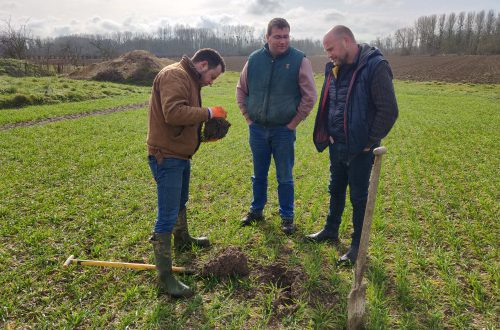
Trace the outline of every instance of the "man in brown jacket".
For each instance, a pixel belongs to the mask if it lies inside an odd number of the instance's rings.
[[[179,249],[194,244],[205,247],[210,244],[206,237],[192,238],[188,232],[185,207],[188,200],[190,175],[190,160],[200,145],[202,123],[212,118],[226,118],[227,114],[222,107],[213,107],[209,108],[201,106],[201,87],[208,86],[225,70],[225,62],[218,52],[212,49],[199,49],[191,59],[185,56],[179,62],[163,68],[156,77],[153,84],[148,116],[148,134],[147,139],[149,164],[157,186],[158,212],[153,234],[150,240],[152,242],[158,274],[160,292],[165,292],[176,297],[188,296],[192,294],[191,289],[172,275],[171,236],[174,235],[174,246]]]

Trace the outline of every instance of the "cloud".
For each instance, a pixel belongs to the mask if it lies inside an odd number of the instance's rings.
[[[51,34],[54,36],[62,36],[74,34],[76,33],[72,26],[67,25],[65,26],[56,26],[52,29]]]
[[[356,6],[368,6],[372,5],[373,6],[382,6],[380,5],[398,7],[402,4],[402,0],[344,0],[343,2],[347,4],[347,5]]]
[[[324,15],[324,20],[329,23],[339,21],[344,21],[346,17],[347,16],[343,13],[339,11],[335,10],[331,10]]]
[[[118,23],[111,20],[104,20],[100,23],[100,27],[105,31],[110,32],[114,32],[119,31],[122,29],[122,25]]]
[[[71,34],[111,34],[118,31],[124,32],[128,31],[136,33],[156,33],[160,27],[173,26],[180,24],[191,27],[215,29],[225,25],[245,25],[253,27],[256,35],[260,36],[265,33],[267,22],[274,17],[269,11],[259,16],[220,10],[217,12],[205,12],[202,16],[195,13],[186,15],[166,16],[154,17],[137,13],[126,15],[116,18],[102,14],[81,18],[73,17],[49,16],[34,18],[19,16],[12,20],[16,27],[22,24],[27,24],[34,36],[47,37],[53,37]],[[281,8],[280,16],[286,18],[291,26],[292,38],[296,39],[309,38],[321,40],[324,34],[335,25],[342,24],[351,28],[359,41],[373,41],[377,36],[382,38],[394,32],[396,29],[408,25],[403,16],[395,18],[393,13],[386,10],[365,12],[350,8],[351,12],[347,10],[343,11],[338,8],[333,9],[315,8],[307,6],[291,6],[285,10]],[[275,0],[249,0],[253,6],[266,5],[273,8],[280,7]],[[244,11],[248,9],[243,0],[226,0],[232,4],[239,3],[239,9]]]
[[[250,14],[257,15],[261,15],[278,11],[282,9],[282,6],[278,0],[251,0],[247,11]]]
[[[18,8],[18,5],[16,3],[12,2],[10,2],[6,3],[0,4],[0,9],[3,10],[8,11],[12,11]]]
[[[214,16],[201,16],[194,26],[198,28],[216,29],[217,28],[224,25],[236,25],[240,23],[231,16],[227,15],[216,15]]]

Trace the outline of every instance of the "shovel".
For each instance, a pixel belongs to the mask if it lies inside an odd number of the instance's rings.
[[[72,262],[78,265],[87,266],[95,266],[117,268],[123,268],[141,270],[156,270],[156,266],[152,264],[135,263],[119,262],[104,261],[96,260],[89,260],[75,259],[74,255],[70,255],[63,265],[64,267],[68,267]],[[184,267],[180,267],[172,266],[172,272],[177,273],[194,274],[194,270],[187,269]]]
[[[358,253],[355,266],[353,285],[348,297],[348,329],[361,329],[364,324],[364,320],[366,300],[366,282],[363,278],[363,274],[365,270],[369,238],[375,204],[382,159],[382,155],[387,152],[387,147],[379,147],[373,150],[375,157],[371,173],[369,185],[367,202],[365,212],[363,225]]]

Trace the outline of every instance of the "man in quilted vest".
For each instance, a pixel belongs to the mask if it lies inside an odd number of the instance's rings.
[[[389,132],[398,117],[398,109],[392,81],[392,71],[387,61],[379,50],[366,44],[357,44],[352,31],[343,25],[333,27],[324,37],[323,46],[331,61],[326,65],[324,82],[314,128],[313,139],[317,150],[321,152],[328,147],[330,158],[330,206],[325,226],[320,232],[306,236],[314,242],[328,241],[338,243],[339,228],[345,205],[347,185],[350,189],[350,199],[353,209],[352,223],[354,228],[349,249],[338,261],[342,264],[353,264],[357,257],[367,200],[369,180],[374,156],[372,152]]]
[[[266,37],[267,42],[263,48],[255,51],[250,56],[241,73],[236,92],[238,105],[249,126],[249,139],[253,160],[253,174],[252,178],[253,198],[248,214],[241,220],[241,225],[246,226],[264,219],[263,212],[267,199],[268,173],[272,156],[276,167],[276,175],[278,183],[279,210],[283,232],[290,234],[294,232],[294,183],[293,178],[294,154],[294,145],[296,137],[296,129],[300,122],[306,118],[312,109],[317,98],[311,63],[301,51],[289,46],[290,38],[290,26],[284,18],[274,18],[269,22]]]

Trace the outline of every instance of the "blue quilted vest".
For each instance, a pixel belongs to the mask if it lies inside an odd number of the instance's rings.
[[[372,47],[362,44],[358,64],[347,87],[336,92],[345,93],[345,106],[344,129],[346,136],[346,141],[351,158],[363,150],[367,145],[369,137],[369,131],[373,120],[375,108],[370,98],[371,77],[378,64],[382,61],[386,61],[380,51],[376,47]],[[325,80],[323,86],[314,128],[313,139],[316,147],[318,151],[322,151],[329,145],[328,122],[328,112],[330,103],[329,86],[329,82],[331,81],[333,64],[331,62],[326,64],[325,73]]]
[[[271,57],[267,44],[263,48],[254,52],[249,56],[247,81],[249,94],[246,99],[245,105],[251,120],[259,124],[269,127],[287,125],[296,114],[296,111],[301,99],[301,95],[298,82],[300,67],[305,54],[291,47],[283,54],[275,58]]]

